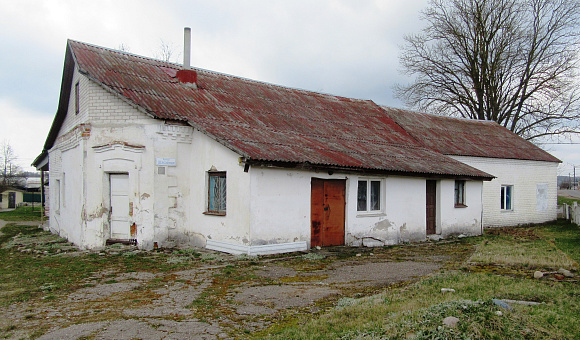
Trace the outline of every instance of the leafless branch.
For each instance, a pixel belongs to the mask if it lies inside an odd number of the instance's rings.
[[[428,24],[421,34],[405,36],[406,44],[401,51],[400,60],[405,73],[416,78],[412,84],[396,86],[397,96],[405,101],[408,106],[424,111],[429,111],[440,114],[483,120],[492,120],[530,140],[551,136],[575,134],[580,133],[580,93],[578,89],[578,49],[580,45],[580,5],[578,1],[560,0],[432,0],[429,7],[423,11],[423,18]]]

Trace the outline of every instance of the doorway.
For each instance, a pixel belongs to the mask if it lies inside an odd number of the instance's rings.
[[[16,208],[16,193],[14,192],[9,192],[8,195],[8,208]]]
[[[426,235],[436,234],[436,196],[437,180],[427,180],[426,183]]]
[[[326,180],[313,178],[311,182],[311,247],[344,245],[345,231],[345,202],[346,180]]]
[[[129,216],[130,210],[129,205],[129,178],[128,174],[110,174],[110,217],[111,239],[125,240],[131,238],[131,230],[129,222]]]

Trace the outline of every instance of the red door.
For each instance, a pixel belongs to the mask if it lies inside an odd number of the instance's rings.
[[[427,180],[426,183],[426,231],[427,235],[434,234],[436,233],[436,180]]]
[[[311,184],[311,247],[320,246],[344,245],[345,227],[345,194],[346,180],[325,180],[313,178]]]

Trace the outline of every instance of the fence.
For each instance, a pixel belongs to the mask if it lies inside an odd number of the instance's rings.
[[[573,223],[580,225],[580,207],[577,202],[574,202],[572,206],[565,204],[558,206],[558,217],[560,218],[564,218],[571,221]]]

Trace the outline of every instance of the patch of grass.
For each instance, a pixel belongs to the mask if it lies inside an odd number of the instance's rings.
[[[486,235],[477,247],[475,252],[468,261],[480,265],[505,265],[513,267],[546,269],[573,268],[575,263],[571,258],[561,251],[551,242],[543,237],[540,226],[532,228],[516,228],[494,229],[486,231]]]
[[[567,204],[571,206],[575,202],[577,202],[580,206],[580,199],[571,198],[560,196],[558,196],[558,205]]]
[[[453,270],[442,272],[412,284],[394,285],[379,294],[359,299],[343,298],[338,300],[335,308],[315,319],[307,316],[291,320],[286,324],[279,324],[255,334],[254,338],[267,339],[484,339],[514,338],[519,339],[578,339],[580,328],[577,318],[580,313],[580,286],[575,282],[537,280],[527,276],[512,276],[510,268],[520,268],[531,264],[558,265],[570,260],[566,254],[577,257],[577,252],[572,245],[578,244],[578,228],[567,223],[559,223],[555,225],[529,228],[514,228],[495,231],[473,242],[480,242],[477,257],[483,258],[482,253],[490,247],[500,254],[497,259],[508,256],[504,267],[493,273],[472,272],[468,266],[463,271]],[[512,304],[512,311],[493,304],[492,299],[505,299],[541,302],[542,304],[534,306]],[[460,318],[457,328],[450,328],[443,325],[443,319],[449,316]],[[453,288],[455,293],[442,292],[441,288]],[[537,253],[541,255],[532,261],[525,260]]]
[[[43,218],[42,214],[41,207],[28,207],[22,206],[24,207],[19,207],[11,211],[0,212],[0,219],[6,221],[39,221]]]
[[[288,276],[280,278],[279,281],[284,283],[303,282],[319,282],[324,280],[328,278],[328,275],[300,275],[296,276]]]
[[[556,224],[542,227],[541,232],[548,241],[553,241],[553,242],[557,248],[569,256],[576,264],[575,268],[577,269],[580,262],[580,226],[571,223],[567,221],[559,220]]]
[[[309,321],[305,319],[290,327],[260,333],[256,338],[277,339],[401,339],[409,338],[428,339],[468,339],[533,338],[546,338],[573,339],[580,331],[580,326],[576,321],[576,316],[580,311],[579,299],[580,289],[576,284],[552,283],[548,284],[528,279],[520,279],[488,274],[454,272],[440,274],[412,285],[396,289],[388,290],[383,293],[362,299],[339,299],[340,307],[316,319]],[[490,301],[495,298],[547,302],[536,306],[513,305],[513,311],[504,310]],[[450,315],[460,318],[458,327],[454,330],[443,326],[442,320]],[[453,287],[457,293],[441,293],[440,288]],[[503,315],[497,315],[496,311],[501,311]]]
[[[221,268],[219,272],[213,275],[212,283],[195,299],[187,307],[195,310],[195,316],[199,319],[218,318],[222,315],[227,315],[233,313],[230,306],[225,303],[229,298],[228,295],[233,288],[245,282],[250,281],[257,284],[260,279],[256,275],[252,274],[252,270],[245,265],[236,264],[238,265],[227,265]]]
[[[320,260],[326,258],[326,256],[322,254],[314,253],[308,253],[301,256],[303,259],[312,260]]]

